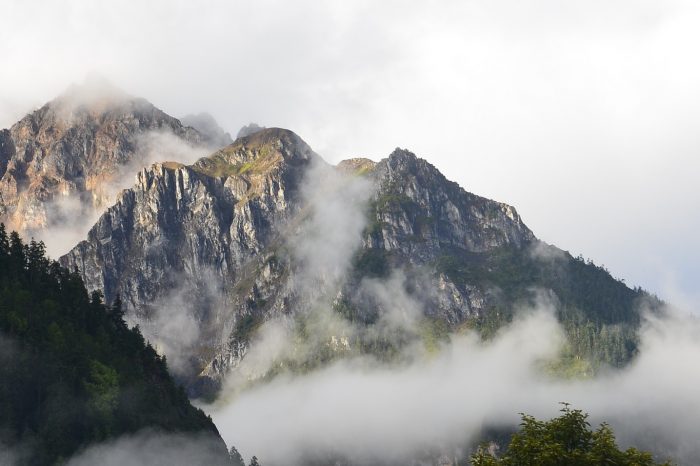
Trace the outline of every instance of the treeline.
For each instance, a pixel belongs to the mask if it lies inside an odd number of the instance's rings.
[[[557,307],[558,319],[562,324],[568,337],[569,351],[572,357],[588,360],[593,367],[603,364],[619,367],[623,366],[637,354],[638,330],[641,320],[639,309],[644,303],[652,310],[660,308],[662,302],[640,289],[631,289],[622,282],[613,278],[606,269],[580,257],[575,257],[541,243],[540,255],[533,253],[537,244],[521,248],[505,247],[490,253],[480,254],[468,253],[462,250],[454,250],[438,259],[435,269],[444,273],[457,283],[479,285],[484,289],[498,290],[491,303],[492,309],[475,322],[476,327],[487,339],[500,328],[512,320],[515,309],[533,300],[536,290],[551,290]]]
[[[25,245],[17,233],[7,234],[4,225],[0,225],[0,444],[12,447],[20,454],[20,463],[33,465],[60,464],[85,446],[147,427],[168,432],[207,432],[216,438],[221,450],[222,463],[229,463],[229,455],[210,418],[190,404],[183,390],[174,383],[167,370],[166,361],[144,339],[138,328],[127,328],[120,302],[105,304],[100,292],[88,293],[79,275],[68,271],[46,257],[44,244],[34,241]]]

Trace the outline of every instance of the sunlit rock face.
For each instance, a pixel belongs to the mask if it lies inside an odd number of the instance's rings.
[[[438,262],[455,250],[481,255],[506,246],[522,249],[535,238],[512,207],[470,194],[446,179],[432,165],[401,149],[378,163],[365,159],[352,159],[332,168],[292,131],[270,128],[253,133],[193,164],[157,163],[138,173],[135,185],[121,194],[90,231],[87,238],[60,260],[66,266],[79,269],[89,289],[103,289],[108,302],[120,296],[131,316],[155,341],[161,341],[169,360],[196,395],[202,383],[219,381],[223,375],[237,368],[249,350],[251,339],[264,323],[274,319],[295,319],[323,306],[370,325],[386,304],[366,287],[374,280],[395,280],[417,304],[419,312],[452,328],[486,310],[490,291],[476,284],[454,281],[439,270]],[[327,334],[323,349],[332,355],[350,352],[353,344],[351,335]]]
[[[217,146],[218,140],[212,141],[193,128],[185,126],[144,99],[132,97],[99,78],[93,78],[80,85],[69,88],[64,94],[23,118],[9,129],[0,132],[0,217],[9,227],[28,234],[34,234],[56,224],[75,221],[76,217],[87,216],[98,213],[114,201],[119,178],[143,163],[147,163],[155,144],[162,144],[165,138],[171,144],[180,144],[191,149]]]
[[[455,183],[449,181],[433,166],[408,151],[397,149],[386,159],[377,164],[374,175],[379,185],[377,219],[381,226],[379,232],[372,239],[371,244],[389,251],[397,250],[415,261],[427,261],[439,257],[444,246],[450,246],[477,253],[484,252],[510,244],[518,246],[535,238],[523,223],[513,207],[477,196],[465,191]]]

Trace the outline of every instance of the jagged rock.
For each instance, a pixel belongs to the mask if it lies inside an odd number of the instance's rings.
[[[164,113],[144,99],[132,97],[103,80],[89,78],[83,85],[70,87],[64,94],[23,118],[9,129],[0,131],[0,216],[11,228],[24,232],[33,233],[61,220],[64,203],[68,203],[71,217],[101,210],[113,201],[110,183],[121,174],[121,169],[130,164],[139,164],[144,157],[144,136],[153,133],[172,135],[179,141],[192,146],[211,146],[212,142],[193,128],[184,126],[176,119]]]
[[[236,139],[239,139],[243,137],[249,136],[255,133],[264,129],[264,126],[260,126],[256,123],[251,122],[247,125],[243,126],[237,133]]]
[[[337,169],[342,172],[347,174],[354,175],[363,175],[368,173],[372,171],[377,166],[376,162],[366,158],[353,158],[344,160],[337,164]]]
[[[310,296],[299,291],[297,284],[304,269],[289,252],[293,239],[309,221],[310,209],[302,187],[315,183],[313,165],[330,168],[292,131],[273,128],[258,131],[190,166],[161,162],[141,171],[133,188],[123,191],[116,204],[108,209],[84,240],[60,261],[69,268],[79,268],[89,289],[103,289],[108,301],[119,295],[133,316],[146,329],[164,325],[162,316],[154,317],[153,304],[166,301],[179,290],[191,290],[196,299],[197,340],[188,353],[182,376],[195,388],[197,375],[217,379],[236,366],[246,354],[249,337],[261,323],[274,317],[299,314],[312,304]],[[359,257],[366,253],[385,255],[393,268],[406,270],[406,284],[422,300],[425,313],[454,327],[469,317],[483,313],[489,298],[487,291],[475,285],[454,283],[446,274],[436,272],[435,261],[453,247],[471,253],[483,253],[509,245],[520,249],[535,238],[512,207],[470,194],[443,177],[434,167],[408,151],[398,150],[377,164],[364,158],[340,163],[338,169],[347,176],[365,178],[369,191],[367,228],[358,238]],[[362,267],[355,264],[356,273],[329,291],[362,314],[363,298],[355,295],[362,283]],[[347,336],[332,334],[324,347],[333,352],[347,346]]]
[[[436,259],[445,245],[477,253],[485,252],[507,245],[520,246],[535,239],[533,233],[526,227],[513,207],[468,193],[455,183],[447,180],[435,167],[408,151],[397,149],[386,159],[376,165],[373,175],[380,187],[375,198],[377,205],[375,221],[379,223],[378,232],[368,238],[368,246],[390,251],[397,250],[413,261],[425,262]]]

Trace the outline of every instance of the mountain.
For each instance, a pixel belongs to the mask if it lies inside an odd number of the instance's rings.
[[[256,123],[252,122],[247,125],[243,126],[238,132],[235,139],[240,139],[240,138],[248,136],[265,128]]]
[[[229,133],[225,132],[211,115],[207,113],[201,113],[197,114],[190,114],[180,119],[182,124],[191,127],[195,129],[209,141],[209,142],[218,147],[222,147],[231,144],[233,141]]]
[[[174,163],[158,163],[140,172],[134,187],[121,193],[116,203],[102,216],[83,242],[60,260],[66,267],[79,269],[89,289],[103,289],[108,301],[120,296],[125,305],[148,330],[155,331],[148,323],[158,311],[153,304],[165,300],[171,306],[196,307],[196,367],[183,372],[196,374],[216,355],[228,335],[223,330],[235,324],[240,314],[229,312],[230,307],[247,306],[251,293],[245,268],[257,268],[259,258],[267,254],[265,249],[277,241],[279,231],[300,209],[300,185],[311,160],[318,157],[298,136],[284,130],[267,130],[243,139],[190,166]],[[267,286],[281,286],[271,277]],[[240,292],[228,293],[228,289],[240,287]],[[190,324],[178,321],[178,326]]]
[[[33,241],[26,245],[15,232],[8,236],[2,224],[0,234],[0,464],[35,465],[63,464],[82,449],[126,435],[147,432],[151,435],[175,434],[196,436],[204,446],[209,464],[229,464],[226,447],[210,418],[189,403],[184,391],[175,384],[168,372],[165,357],[161,357],[145,341],[138,329],[129,329],[123,319],[123,312],[118,302],[110,306],[104,305],[99,291],[89,295],[78,275],[67,271],[45,257],[43,245]]]
[[[103,289],[108,302],[120,297],[130,315],[168,356],[177,373],[195,396],[216,387],[225,374],[242,370],[253,341],[261,340],[279,323],[292,345],[274,357],[277,362],[247,373],[249,378],[267,377],[279,369],[306,370],[335,358],[356,354],[371,354],[383,360],[399,356],[402,349],[418,341],[428,348],[468,328],[476,328],[486,339],[522,309],[545,301],[555,309],[569,336],[569,349],[559,370],[590,372],[599,364],[623,365],[635,355],[639,303],[646,300],[653,309],[659,302],[640,290],[631,290],[605,270],[538,240],[511,206],[472,194],[445,178],[433,165],[400,148],[378,163],[365,159],[351,159],[332,168],[292,131],[269,127],[244,137],[191,165],[163,162],[141,171],[133,188],[124,191],[89,232],[88,237],[59,261],[68,268],[78,270],[89,289]]]
[[[219,147],[220,138],[213,140],[160,110],[144,99],[133,97],[99,78],[91,78],[81,85],[74,85],[62,95],[21,119],[9,129],[0,131],[0,218],[11,227],[20,231],[32,233],[62,222],[74,223],[79,216],[94,216],[113,201],[114,191],[118,191],[120,178],[144,164],[150,164],[149,157],[154,145],[162,146],[167,143],[171,153],[176,143],[190,151],[203,147]]]

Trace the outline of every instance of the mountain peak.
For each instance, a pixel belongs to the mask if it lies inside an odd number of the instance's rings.
[[[395,173],[399,178],[409,174],[417,175],[419,172],[437,180],[445,180],[444,176],[431,164],[425,160],[417,156],[412,152],[406,149],[397,148],[386,158],[379,162],[378,170],[387,171],[390,173]]]
[[[93,97],[102,96],[129,97],[128,94],[105,77],[96,74],[92,74],[87,76],[82,83],[74,83],[69,86],[63,95],[69,97]]]
[[[60,95],[45,106],[53,110],[67,115],[80,109],[84,109],[93,114],[104,113],[115,108],[121,107],[128,103],[135,104],[139,106],[151,106],[146,100],[134,97],[115,85],[107,79],[97,75],[90,75],[81,83],[71,85]]]
[[[297,134],[290,130],[282,128],[272,128],[263,128],[257,131],[237,139],[233,144],[234,146],[239,145],[251,149],[259,149],[263,147],[272,145],[281,148],[295,149],[299,151],[288,155],[300,155],[307,154],[313,151]]]
[[[111,186],[131,164],[139,164],[149,150],[150,138],[155,135],[168,134],[190,146],[203,146],[211,143],[195,129],[183,126],[180,121],[157,108],[145,99],[133,97],[102,78],[91,77],[81,84],[71,86],[61,95],[25,117],[0,135],[0,219],[15,229],[36,234],[50,225],[61,221],[62,215],[57,207],[67,202],[80,204],[80,212],[94,212],[112,201]]]
[[[208,113],[203,112],[198,114],[190,114],[180,119],[182,124],[192,127],[214,144],[219,147],[225,146],[231,144],[233,141],[229,133],[225,132],[219,125],[215,118]]]
[[[266,128],[252,134],[239,138],[230,145],[207,157],[201,159],[192,166],[198,172],[217,177],[243,174],[248,173],[265,173],[284,164],[296,166],[305,164],[314,159],[320,158],[298,135],[289,130],[281,128]]]
[[[266,128],[257,124],[257,123],[252,122],[247,125],[243,126],[237,133],[236,139],[250,135]]]
[[[335,167],[340,171],[347,174],[360,175],[372,172],[376,168],[377,163],[367,158],[352,158],[341,161]]]
[[[419,159],[415,154],[407,149],[404,149],[397,147],[391,153],[388,158],[391,159],[410,159],[415,160]]]

